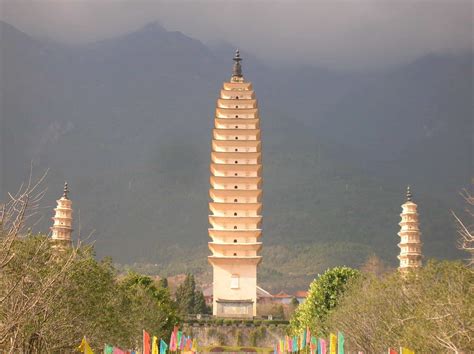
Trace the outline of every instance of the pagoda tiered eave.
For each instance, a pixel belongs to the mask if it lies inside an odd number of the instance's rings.
[[[223,89],[224,91],[233,90],[245,90],[245,92],[247,92],[252,91],[253,87],[251,82],[224,82],[223,85]]]
[[[231,203],[229,202],[242,203],[256,203],[261,202],[262,194],[262,190],[238,190],[210,189],[209,193],[214,202]]]
[[[247,203],[243,204],[239,203],[216,203],[212,202],[208,204],[212,213],[220,213],[229,211],[230,212],[240,212],[238,211],[251,212],[257,214],[261,214],[262,208],[262,203]]]
[[[226,251],[230,251],[231,252],[235,250],[236,252],[243,251],[252,251],[256,252],[260,251],[262,246],[262,242],[244,243],[235,243],[231,242],[227,243],[221,242],[208,242],[209,247],[214,254]]]
[[[216,176],[228,176],[229,173],[246,173],[246,176],[260,176],[262,171],[262,165],[260,164],[253,165],[235,164],[221,164],[211,163],[210,168],[212,174]]]
[[[212,255],[207,257],[210,264],[215,265],[228,265],[229,263],[234,264],[240,264],[244,265],[245,264],[258,265],[261,261],[262,257],[260,256],[247,256],[249,257],[243,256],[216,256]]]
[[[226,238],[233,239],[236,237],[250,238],[254,238],[258,239],[262,234],[262,229],[245,229],[229,230],[209,228],[208,231],[211,238],[217,237],[222,238]]]
[[[246,109],[253,109],[257,108],[257,100],[254,98],[244,99],[246,98],[238,99],[221,98],[217,100],[217,104],[216,108],[223,108],[232,109],[236,107],[237,105],[239,108]]]
[[[216,140],[254,140],[260,140],[260,129],[213,129],[213,138]]]
[[[238,189],[249,189],[249,190],[260,189],[262,182],[262,177],[248,177],[244,176],[238,177],[228,177],[210,176],[210,183],[212,188],[219,189],[236,189],[235,186],[238,186]]]
[[[218,152],[229,152],[233,151],[238,152],[261,152],[261,144],[259,141],[253,140],[213,140],[212,147],[213,151]]]

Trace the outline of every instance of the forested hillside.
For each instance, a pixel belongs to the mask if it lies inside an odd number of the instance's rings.
[[[75,236],[94,240],[99,256],[110,255],[119,264],[133,264],[152,272],[171,274],[189,270],[203,274],[211,270],[206,263],[210,135],[216,98],[222,83],[231,73],[232,46],[208,46],[179,32],[170,32],[155,23],[127,35],[86,45],[72,47],[36,39],[4,23],[0,23],[1,75],[1,195],[16,189],[28,175],[31,161],[37,175],[48,167],[47,192],[42,211],[45,220],[35,228],[47,230],[55,198],[60,195],[64,179],[69,182],[75,213]],[[376,253],[393,266],[396,262],[399,214],[406,184],[411,184],[420,210],[425,256],[452,259],[460,256],[455,247],[456,233],[449,210],[458,208],[457,191],[468,185],[472,171],[472,53],[431,55],[400,67],[376,73],[346,73],[311,67],[270,67],[242,49],[244,76],[253,82],[261,109],[264,152],[264,260],[261,270],[261,283],[277,291],[283,280],[288,287],[305,288],[309,280],[329,266],[342,265],[359,266],[369,254]]]

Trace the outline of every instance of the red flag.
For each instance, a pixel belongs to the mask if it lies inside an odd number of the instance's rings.
[[[143,354],[150,354],[150,336],[144,329],[143,332]]]
[[[392,348],[388,348],[388,354],[398,354],[398,351]]]

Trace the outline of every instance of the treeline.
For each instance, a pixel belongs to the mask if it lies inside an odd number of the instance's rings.
[[[209,311],[202,292],[196,288],[193,275],[188,274],[184,283],[177,289],[177,302],[172,298],[166,278],[156,281],[150,277],[133,272],[121,273],[113,266],[111,259],[97,260],[92,246],[79,244],[71,246],[52,239],[46,235],[30,233],[25,225],[34,223],[44,192],[40,186],[44,176],[35,184],[31,179],[15,194],[10,194],[7,202],[0,205],[0,353],[68,353],[75,350],[84,336],[94,349],[99,350],[107,343],[124,348],[137,348],[141,346],[143,329],[159,338],[168,338],[174,326],[178,324],[183,316],[189,313],[205,313]]]
[[[473,269],[459,261],[429,261],[423,268],[404,273],[396,271],[378,275],[371,273],[363,273],[343,267],[330,270],[311,283],[307,301],[297,309],[291,321],[290,328],[293,333],[299,333],[308,327],[317,335],[326,337],[330,333],[344,332],[348,349],[373,353],[386,351],[388,347],[407,347],[418,352],[474,352],[473,336],[474,330],[474,298],[473,294],[474,274]]]
[[[105,343],[110,343],[127,348],[135,348],[140,346],[143,329],[167,339],[173,327],[179,322],[178,309],[167,289],[156,284],[151,278],[134,273],[118,278],[110,260],[97,261],[94,257],[93,249],[88,246],[60,250],[53,248],[50,238],[42,235],[31,235],[13,240],[10,245],[3,234],[0,252],[4,261],[0,275],[0,352],[20,353],[71,352],[81,341],[82,336],[86,336],[93,348],[98,349]]]

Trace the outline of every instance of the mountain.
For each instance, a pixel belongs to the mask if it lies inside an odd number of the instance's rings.
[[[210,136],[215,103],[221,84],[231,73],[232,46],[224,43],[208,46],[179,32],[170,32],[155,22],[131,34],[80,46],[67,46],[35,39],[5,23],[0,23],[0,43],[2,68],[1,147],[2,164],[0,194],[15,190],[28,175],[31,161],[36,175],[49,168],[42,220],[37,230],[47,230],[55,198],[61,194],[63,180],[68,180],[75,211],[76,236],[94,241],[98,256],[111,255],[116,262],[168,274],[191,270],[209,279],[209,268],[206,263]],[[472,55],[429,55],[411,63],[376,74],[343,73],[315,67],[270,67],[244,50],[244,75],[254,83],[261,107],[264,145],[264,245],[261,281],[267,288],[276,289],[283,283],[289,288],[305,287],[309,280],[328,266],[340,264],[359,266],[370,253],[377,253],[392,265],[396,263],[399,214],[406,184],[412,184],[420,210],[425,254],[429,257],[451,258],[461,256],[455,248],[456,233],[448,210],[458,207],[457,191],[468,185],[471,174],[472,74]]]

